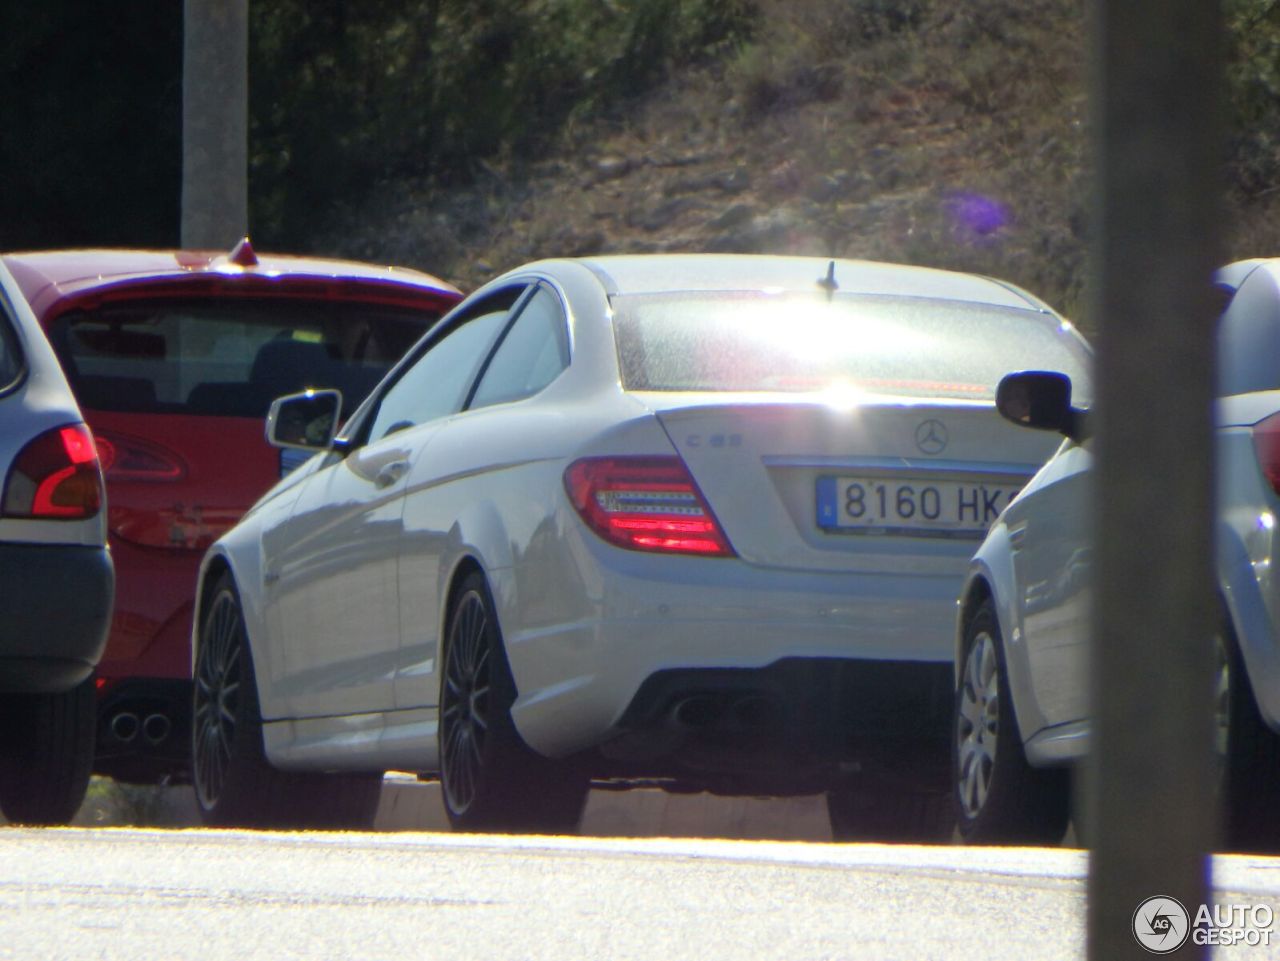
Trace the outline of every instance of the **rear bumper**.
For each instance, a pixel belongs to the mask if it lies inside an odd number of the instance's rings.
[[[192,681],[183,679],[140,677],[105,684],[98,693],[98,723],[94,767],[94,772],[127,783],[152,784],[164,780],[172,784],[189,782],[191,726]]]
[[[621,733],[601,747],[606,773],[667,779],[730,793],[804,794],[821,792],[847,780],[890,777],[912,784],[936,778],[949,761],[951,674],[949,664],[793,657],[758,669],[703,669],[662,671],[647,678],[617,724]]]
[[[70,689],[90,675],[102,655],[111,615],[114,592],[114,572],[111,557],[107,549],[74,545],[0,544],[0,581],[4,595],[4,614],[0,622],[0,692],[60,691]]]
[[[111,678],[189,679],[193,597],[201,552],[185,550],[141,547],[112,536],[112,550],[116,573],[116,597],[113,620],[99,667],[100,676]]]
[[[511,714],[526,743],[546,756],[561,757],[611,741],[633,724],[633,703],[649,679],[670,671],[759,671],[783,661],[890,663],[941,665],[949,688],[957,594],[964,572],[959,563],[954,576],[890,574],[788,572],[711,559],[680,559],[683,563],[648,563],[641,557],[625,571],[615,568],[587,591],[593,602],[582,616],[544,628],[522,631],[506,627],[530,621],[520,609],[520,567],[490,573],[507,652],[519,694]]]

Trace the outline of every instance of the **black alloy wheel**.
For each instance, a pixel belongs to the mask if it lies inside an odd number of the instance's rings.
[[[463,818],[477,801],[491,721],[492,701],[490,660],[492,655],[487,611],[481,595],[476,590],[468,590],[459,600],[455,608],[450,630],[441,701],[441,748],[442,780],[449,811]]]
[[[509,712],[516,699],[516,688],[504,650],[492,599],[484,577],[476,571],[467,576],[453,595],[446,634],[440,698],[439,747],[442,793],[448,818],[456,831],[569,833],[575,831],[585,805],[589,783],[585,772],[572,762],[551,760],[536,753],[522,741]]]
[[[196,797],[202,820],[212,826],[235,827],[338,829],[366,829],[372,826],[377,811],[383,772],[340,774],[280,771],[271,765],[264,754],[262,721],[253,662],[239,598],[229,575],[223,575],[216,585],[199,633],[194,676],[192,764]]]
[[[215,811],[223,796],[232,767],[241,720],[244,685],[243,657],[245,645],[243,620],[234,590],[228,584],[220,584],[205,620],[201,634],[194,676],[193,729],[193,780],[199,805],[203,811]]]

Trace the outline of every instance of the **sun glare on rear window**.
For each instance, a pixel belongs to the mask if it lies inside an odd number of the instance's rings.
[[[702,292],[616,297],[614,320],[623,385],[629,390],[680,391],[810,392],[847,398],[865,395],[992,400],[999,379],[1014,369],[1053,369],[1067,373],[1078,387],[1077,401],[1088,401],[1088,350],[1077,337],[1031,311],[977,304],[904,297],[874,297]]]

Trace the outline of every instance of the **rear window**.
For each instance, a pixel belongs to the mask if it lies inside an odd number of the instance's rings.
[[[999,379],[1013,370],[1050,369],[1068,374],[1077,388],[1074,400],[1087,405],[1089,398],[1089,350],[1072,328],[1063,328],[1030,311],[932,299],[784,294],[684,293],[615,297],[615,327],[623,385],[626,389],[657,391],[832,391],[915,397],[993,400]]]
[[[213,303],[153,303],[107,306],[98,310],[68,314],[55,322],[50,337],[82,407],[123,412],[264,417],[273,398],[309,388],[333,387],[344,391],[344,408],[350,411],[363,400],[389,368],[439,316],[433,313],[359,304],[224,300]]]

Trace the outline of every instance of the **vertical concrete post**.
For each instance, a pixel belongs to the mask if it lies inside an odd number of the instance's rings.
[[[1162,895],[1178,899],[1191,915],[1210,897],[1210,851],[1216,832],[1211,767],[1212,634],[1218,614],[1212,571],[1212,396],[1214,373],[1211,273],[1218,260],[1220,0],[1093,0],[1092,106],[1098,183],[1092,248],[1093,315],[1099,325],[1095,493],[1098,542],[1092,654],[1094,738],[1086,791],[1090,842],[1088,954],[1095,961],[1150,957],[1133,934],[1135,912],[1144,898]],[[1208,957],[1208,950],[1189,941],[1178,957]]]
[[[184,0],[183,137],[181,216],[181,242],[183,247],[229,249],[248,232],[247,148],[248,72],[248,0]]]

